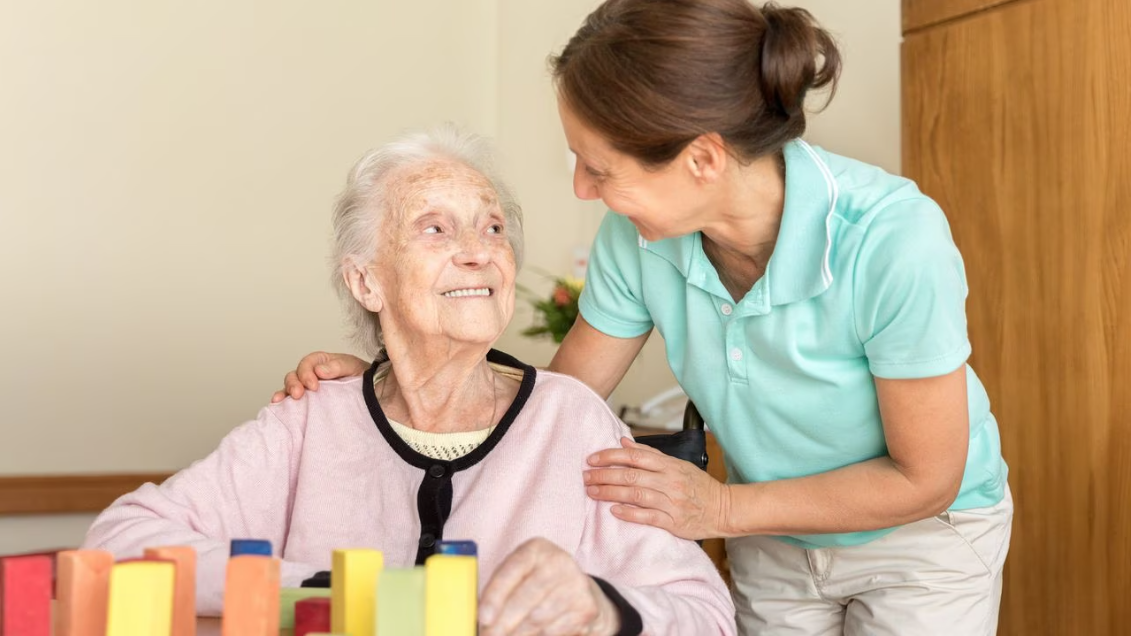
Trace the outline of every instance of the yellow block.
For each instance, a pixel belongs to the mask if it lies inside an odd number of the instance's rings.
[[[106,636],[170,636],[172,628],[172,614],[174,594],[175,568],[173,562],[129,561],[116,564],[111,569],[109,583],[109,594]]]
[[[377,599],[377,587],[379,575],[383,568],[383,555],[380,551],[369,549],[346,549],[333,551],[331,578],[331,631],[349,636],[374,636],[376,629]]]
[[[477,632],[477,558],[470,556],[437,554],[428,558],[425,563],[425,630],[426,636],[475,636]]]

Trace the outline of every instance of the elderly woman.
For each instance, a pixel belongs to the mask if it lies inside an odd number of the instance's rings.
[[[492,348],[513,314],[516,270],[522,255],[521,211],[505,186],[494,177],[481,139],[446,129],[409,136],[368,154],[354,168],[334,213],[334,282],[350,311],[358,338],[378,359],[363,377],[324,383],[322,391],[271,405],[224,438],[216,451],[159,486],[149,484],[119,499],[94,522],[85,544],[124,556],[137,555],[148,545],[194,545],[199,553],[199,612],[220,613],[229,539],[258,536],[272,541],[283,561],[282,585],[296,586],[329,566],[333,548],[367,546],[382,550],[389,568],[421,564],[442,538],[478,541],[481,577],[480,618],[484,634],[732,634],[736,627],[727,589],[701,549],[660,529],[618,521],[607,504],[587,498],[581,476],[588,456],[618,443],[628,432],[602,400],[578,380],[533,368]]]

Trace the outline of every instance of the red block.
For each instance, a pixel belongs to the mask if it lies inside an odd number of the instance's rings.
[[[311,633],[329,633],[331,629],[331,599],[324,597],[315,597],[301,600],[295,603],[295,613],[294,636],[305,636]]]
[[[47,555],[0,558],[0,636],[50,636],[53,559]]]

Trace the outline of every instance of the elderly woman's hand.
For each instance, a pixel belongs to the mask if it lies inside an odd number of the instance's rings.
[[[510,554],[499,567],[483,591],[479,611],[482,636],[572,636],[576,635],[597,636],[613,635],[621,628],[617,609],[591,577],[582,572],[572,555],[546,539],[536,538],[525,542]]]
[[[626,521],[658,527],[682,538],[695,540],[729,536],[728,523],[730,503],[728,487],[691,463],[671,457],[651,447],[639,444],[628,438],[622,438],[622,448],[600,451],[589,458],[589,464],[596,468],[583,472],[588,494],[592,499],[617,503],[611,510],[614,516]]]
[[[300,360],[297,370],[287,373],[284,380],[284,389],[274,393],[271,402],[277,403],[289,396],[298,400],[307,389],[314,391],[318,389],[319,379],[330,380],[363,374],[368,368],[368,363],[350,354],[338,354],[322,352],[314,352],[305,356]]]

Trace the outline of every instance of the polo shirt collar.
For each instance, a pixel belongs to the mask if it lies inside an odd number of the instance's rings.
[[[770,305],[783,305],[811,298],[825,291],[832,283],[829,256],[831,241],[829,223],[838,198],[838,187],[831,170],[815,149],[799,138],[784,146],[786,173],[784,211],[777,241],[765,275],[754,287],[768,290]],[[677,268],[690,284],[725,297],[726,293],[703,250],[701,233],[697,233],[651,242],[638,235],[638,246],[663,258]]]
[[[764,277],[768,278],[771,305],[782,305],[809,299],[822,293],[830,287],[833,281],[829,261],[831,243],[830,222],[837,203],[839,192],[837,183],[828,165],[816,150],[800,138],[785,145],[786,180],[784,210],[778,238]]]

